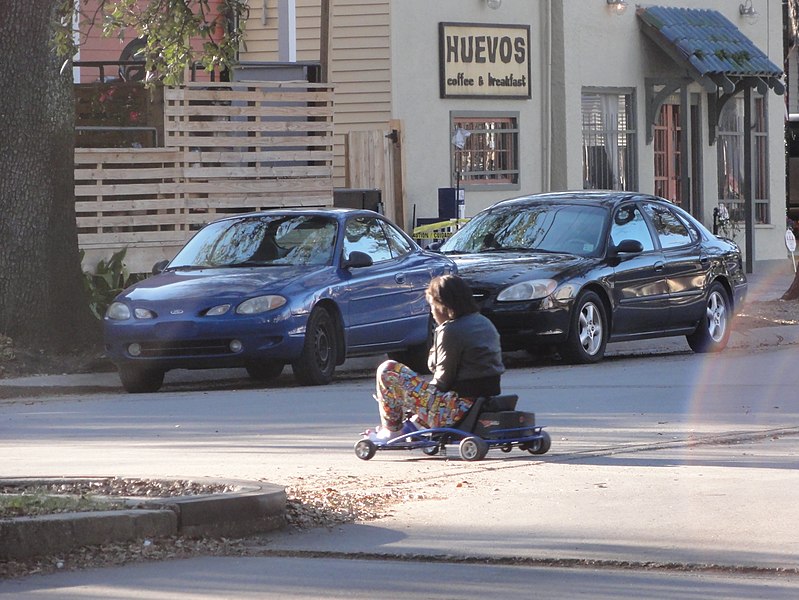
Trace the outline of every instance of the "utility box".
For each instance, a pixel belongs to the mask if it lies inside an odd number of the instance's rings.
[[[438,216],[440,220],[444,220],[464,218],[465,200],[465,193],[463,189],[457,188],[438,188]]]

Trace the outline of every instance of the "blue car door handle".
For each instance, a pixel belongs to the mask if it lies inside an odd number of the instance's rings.
[[[395,280],[398,284],[402,284],[404,283],[406,278],[404,273],[399,273],[395,274]]]
[[[663,271],[665,266],[663,262],[658,262],[654,264],[654,269],[656,272]]]

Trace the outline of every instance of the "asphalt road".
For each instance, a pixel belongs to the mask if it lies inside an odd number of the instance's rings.
[[[0,403],[0,476],[112,475],[155,477],[214,477],[260,479],[283,485],[324,485],[349,490],[417,489],[419,498],[391,507],[391,514],[379,521],[300,533],[278,533],[259,540],[265,557],[241,559],[207,558],[47,576],[0,583],[0,596],[32,598],[262,598],[373,597],[462,598],[498,595],[611,598],[774,598],[799,596],[799,547],[794,524],[799,501],[799,394],[795,393],[799,346],[791,346],[700,356],[681,351],[652,357],[616,356],[594,366],[527,366],[509,371],[503,380],[504,391],[520,394],[520,409],[534,411],[553,437],[552,450],[544,456],[493,451],[480,463],[408,453],[380,453],[369,462],[359,461],[351,450],[360,430],[377,422],[370,380],[348,380],[323,388],[193,390],[145,395],[104,394],[34,398]]]

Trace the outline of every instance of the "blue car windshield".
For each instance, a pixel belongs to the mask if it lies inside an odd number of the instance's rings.
[[[331,264],[336,237],[337,225],[334,219],[318,215],[259,215],[215,222],[200,230],[183,248],[167,267],[171,270],[191,268],[288,265],[299,266],[313,265],[318,266]]]
[[[445,253],[530,252],[545,252],[568,253],[583,256],[598,256],[604,245],[607,211],[604,207],[566,204],[533,204],[529,205],[506,205],[480,213],[442,245],[440,250]]]

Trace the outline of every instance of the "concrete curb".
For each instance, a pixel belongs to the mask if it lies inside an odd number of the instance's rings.
[[[233,486],[235,491],[216,494],[161,498],[122,498],[141,507],[132,509],[72,513],[0,519],[0,560],[21,559],[67,552],[79,547],[149,538],[180,536],[193,538],[208,537],[242,536],[276,530],[285,526],[286,493],[284,488],[268,483],[232,480],[203,480],[203,482]],[[27,478],[0,479],[0,485],[60,484],[109,479],[109,477]]]

